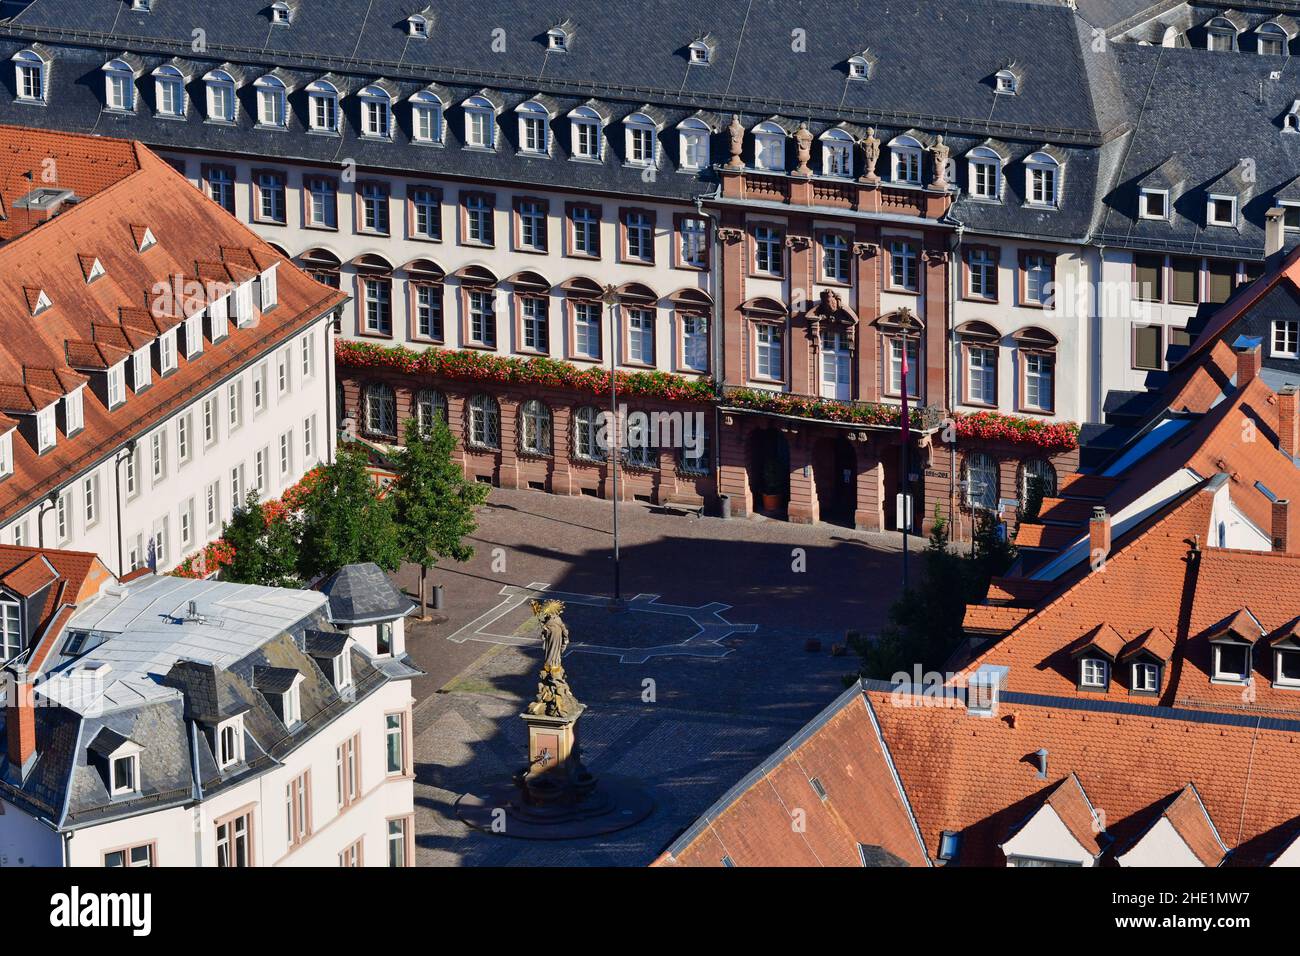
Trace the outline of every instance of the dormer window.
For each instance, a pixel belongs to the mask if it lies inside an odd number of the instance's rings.
[[[297,681],[293,686],[288,689],[283,696],[282,711],[282,719],[286,727],[293,728],[302,722],[301,710],[300,689]]]
[[[862,53],[850,57],[847,62],[847,69],[848,77],[853,80],[870,80],[876,60],[875,56],[865,49]]]
[[[432,91],[425,90],[416,93],[410,97],[412,112],[412,132],[414,141],[421,143],[443,143],[443,114],[444,104]]]
[[[754,129],[754,168],[760,170],[785,172],[785,153],[786,131],[777,123],[768,121],[758,124]]]
[[[236,100],[235,95],[235,80],[229,72],[220,69],[209,72],[204,78],[207,94],[207,118],[208,122],[231,123],[235,121]]]
[[[53,448],[56,442],[56,406],[52,404],[36,413],[37,435],[37,453],[43,453]]]
[[[1280,24],[1274,21],[1269,21],[1260,25],[1256,30],[1256,51],[1258,55],[1281,56],[1287,55],[1290,37]]]
[[[202,310],[188,317],[184,322],[185,334],[185,353],[187,358],[192,358],[203,351],[203,324],[204,314]]]
[[[344,651],[333,659],[333,665],[334,683],[336,690],[341,691],[351,686],[353,682],[351,655],[350,650],[345,647]]]
[[[133,388],[137,393],[149,387],[151,383],[151,373],[150,346],[146,345],[133,354],[132,362],[133,370]]]
[[[1110,662],[1103,658],[1093,657],[1082,657],[1080,661],[1080,687],[1087,689],[1105,690],[1108,686],[1110,677]]]
[[[1149,189],[1143,188],[1140,193],[1139,208],[1139,218],[1154,220],[1167,220],[1169,216],[1169,191],[1161,189]]]
[[[64,396],[64,431],[67,436],[76,435],[84,426],[84,411],[82,389],[76,388]]]
[[[105,274],[105,271],[99,259],[95,258],[90,264],[86,272],[86,276],[85,280],[88,285]]]
[[[159,350],[159,363],[160,373],[164,376],[176,370],[178,364],[177,351],[177,340],[176,329],[165,333],[158,338]]]
[[[892,179],[894,183],[920,185],[922,178],[922,157],[923,149],[921,143],[913,136],[905,134],[894,139],[891,143]]]
[[[14,461],[13,456],[13,429],[0,434],[0,480],[13,474]],[[6,659],[0,650],[0,663],[3,663]]]
[[[496,111],[492,103],[483,96],[473,96],[464,102],[465,128],[465,143],[467,147],[482,149],[495,149],[495,119]]]
[[[1213,652],[1213,680],[1242,683],[1246,681],[1250,675],[1251,669],[1250,657],[1251,645],[1243,642],[1216,641],[1212,644]]]
[[[138,244],[137,251],[142,253],[156,244],[156,238],[149,227],[145,227],[140,236]]]
[[[46,103],[46,80],[48,61],[39,53],[31,49],[20,51],[11,58],[15,65],[16,92],[18,101],[28,103]]]
[[[712,64],[717,45],[717,41],[709,35],[695,39],[688,47],[690,64],[705,66]]]
[[[1300,647],[1290,646],[1275,648],[1275,684],[1280,686],[1295,687],[1300,687]]]
[[[105,101],[107,110],[119,112],[133,112],[135,108],[134,69],[122,59],[114,59],[102,68],[105,75]]]
[[[988,201],[1000,201],[1001,194],[1003,158],[998,152],[987,146],[973,148],[968,155],[968,165],[969,193],[972,198]]]
[[[274,75],[267,75],[258,79],[255,84],[258,109],[258,126],[273,128],[283,128],[287,125],[286,102],[286,88],[284,82]]]
[[[571,111],[569,115],[571,122],[571,138],[570,151],[572,159],[598,161],[601,157],[601,140],[602,118],[596,110],[588,106],[580,106]]]
[[[960,834],[953,831],[943,831],[940,836],[938,859],[950,862],[956,860],[960,852],[961,840]]]
[[[111,798],[127,798],[138,795],[141,791],[140,755],[143,751],[142,746],[106,726],[100,729],[89,745],[89,757],[101,768]]]
[[[1237,39],[1239,32],[1237,25],[1223,15],[1211,19],[1206,25],[1206,49],[1211,51],[1230,52],[1237,50]]]
[[[679,165],[681,169],[695,171],[706,169],[710,166],[710,128],[704,121],[695,117],[690,117],[678,124],[679,140]]]
[[[1161,666],[1157,663],[1147,660],[1132,662],[1130,672],[1130,690],[1134,693],[1159,693],[1161,680]]]
[[[1207,207],[1206,222],[1207,226],[1220,226],[1233,227],[1237,226],[1238,201],[1236,196],[1216,195],[1211,194],[1207,200]]]
[[[994,79],[994,85],[995,91],[999,94],[1016,96],[1019,91],[1019,79],[1016,73],[1010,69],[1003,69],[996,73]]]
[[[322,79],[309,84],[306,88],[308,100],[308,119],[309,129],[316,132],[338,133],[338,111],[339,92],[337,87],[329,81]]]
[[[361,102],[362,118],[361,134],[365,137],[387,139],[391,137],[391,99],[388,93],[381,87],[373,85],[362,90],[358,95]]]
[[[853,174],[853,158],[854,138],[846,131],[839,128],[833,128],[826,131],[821,137],[822,161],[822,172],[824,176],[840,178],[851,178]]]
[[[254,668],[254,683],[285,727],[291,730],[301,724],[302,718],[299,687],[303,680],[303,674],[294,668],[260,666]]]
[[[120,363],[107,370],[107,403],[109,410],[115,409],[125,401],[125,363]]]
[[[16,601],[0,600],[0,663],[5,663],[18,655],[22,649],[22,637],[20,625],[20,606]],[[6,440],[11,436],[5,435]]]
[[[293,10],[291,6],[283,0],[279,0],[271,5],[271,23],[278,25],[288,25],[292,22],[293,16]]]
[[[1026,204],[1037,207],[1056,208],[1059,204],[1059,194],[1061,163],[1046,150],[1040,150],[1025,159],[1026,176]]]
[[[164,64],[153,71],[155,83],[155,103],[156,113],[160,116],[174,118],[183,118],[186,112],[185,78],[178,68],[169,64]]]
[[[132,0],[132,10],[138,12],[151,12],[153,3],[153,0]]]
[[[39,290],[32,306],[31,314],[33,317],[40,314],[48,309],[52,307],[52,302],[44,290]]]
[[[381,622],[376,627],[376,647],[378,656],[390,656],[393,652],[394,626],[392,622]]]
[[[637,112],[628,116],[624,121],[626,144],[626,161],[629,165],[646,167],[657,165],[657,124],[644,112]]]
[[[430,32],[430,22],[428,17],[422,14],[412,14],[407,21],[407,32],[409,36],[420,39],[428,39]]]
[[[549,111],[540,102],[528,101],[517,106],[519,143],[520,152],[535,155],[549,155]]]
[[[140,781],[138,753],[113,758],[111,764],[111,795],[115,797],[132,795],[139,792]]]
[[[242,715],[226,720],[217,725],[215,736],[215,756],[220,770],[225,770],[230,767],[244,762],[244,735],[243,720]]]

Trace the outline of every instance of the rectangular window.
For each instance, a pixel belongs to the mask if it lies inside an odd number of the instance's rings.
[[[165,476],[165,435],[159,430],[150,436],[150,447],[151,477],[155,484]]]
[[[229,430],[233,432],[240,427],[242,419],[242,390],[240,382],[233,382],[228,385],[227,392],[228,424]]]
[[[182,548],[190,548],[194,542],[194,522],[195,502],[194,498],[190,498],[181,504],[179,512],[179,522],[180,544]]]
[[[679,263],[685,266],[702,269],[707,268],[709,248],[708,244],[709,224],[707,220],[694,217],[683,217],[679,223]]]
[[[655,364],[654,340],[655,310],[645,308],[633,308],[628,310],[627,316],[628,326],[627,335],[628,361],[645,365]]]
[[[1300,353],[1300,321],[1294,320],[1274,320],[1272,324],[1272,342],[1271,355],[1289,358],[1296,358]]]
[[[1135,261],[1136,296],[1139,300],[1159,302],[1164,298],[1163,284],[1164,266],[1164,256],[1157,254],[1136,254]]]
[[[489,197],[482,194],[471,194],[464,200],[465,216],[465,240],[471,244],[487,246],[494,246],[493,204]]]
[[[1081,663],[1081,685],[1086,687],[1105,688],[1108,683],[1108,661],[1094,658],[1084,658]]]
[[[277,355],[276,361],[277,381],[277,393],[281,395],[285,394],[289,389],[291,385],[290,370],[290,360],[288,348],[281,350]]]
[[[1048,255],[1040,253],[1024,253],[1021,258],[1023,304],[1048,308],[1054,294],[1054,261]]]
[[[581,358],[599,359],[601,355],[600,303],[591,302],[575,302],[573,306],[574,312],[574,353]]]
[[[1133,349],[1132,368],[1142,370],[1163,370],[1163,326],[1136,326],[1133,331]]]
[[[308,225],[319,228],[333,229],[337,228],[337,185],[334,179],[323,177],[311,177],[306,181],[308,201]]]
[[[360,868],[363,864],[363,840],[357,840],[339,853],[339,866],[342,868]]]
[[[416,333],[419,338],[441,341],[444,336],[441,287],[430,284],[417,284],[413,286],[415,298],[416,322]]]
[[[219,523],[221,516],[219,497],[219,482],[213,482],[207,486],[205,493],[205,513],[206,525],[209,530],[213,529]]]
[[[192,413],[187,412],[183,415],[179,416],[177,420],[178,460],[183,464],[189,461],[191,454],[191,431]]]
[[[518,226],[518,239],[520,248],[527,251],[544,252],[547,247],[547,222],[546,207],[542,202],[534,200],[521,200],[517,206]]]
[[[305,463],[309,463],[313,460],[314,454],[315,414],[303,420],[303,439]]]
[[[970,183],[971,195],[976,198],[988,200],[995,200],[1000,198],[1000,187],[999,164],[992,161],[971,161],[970,166]]]
[[[754,271],[760,274],[778,276],[783,275],[783,233],[778,229],[767,226],[756,226],[753,233],[754,243]]]
[[[971,297],[995,301],[998,297],[998,258],[995,250],[986,248],[970,249],[967,255],[968,282],[967,291]]]
[[[366,278],[361,281],[365,303],[365,326],[367,332],[383,335],[392,335],[391,280],[387,278]]]
[[[305,770],[286,785],[286,813],[288,844],[291,849],[303,843],[312,832],[311,817],[311,799],[310,770]]]
[[[825,281],[847,284],[850,280],[850,248],[848,239],[844,235],[834,234],[824,234],[821,239],[822,253],[822,276]]]
[[[989,405],[997,405],[996,381],[997,349],[985,346],[968,346],[967,351],[967,400],[971,403]]]
[[[1206,301],[1215,304],[1220,304],[1227,301],[1235,287],[1237,272],[1237,262],[1222,260],[1208,260]]]
[[[385,746],[386,772],[390,775],[402,774],[407,773],[406,728],[406,719],[404,714],[400,713],[385,714]]]
[[[16,656],[22,649],[21,633],[20,626],[19,606],[17,602],[0,601],[0,662],[5,662]]]
[[[267,476],[266,461],[268,453],[266,449],[258,449],[254,455],[254,488],[264,497],[267,490]]]
[[[90,528],[96,524],[99,518],[98,503],[98,477],[92,475],[82,480],[85,527]]]
[[[253,865],[252,832],[252,813],[248,812],[238,816],[221,821],[216,824],[216,838],[217,866],[222,868],[235,867],[248,867]]]
[[[293,447],[292,432],[288,431],[281,435],[279,439],[279,463],[280,475],[282,479],[286,478],[291,474],[293,466]]]
[[[894,240],[889,243],[890,261],[890,287],[900,291],[913,292],[919,291],[919,260],[916,246],[907,240]]]
[[[530,351],[547,352],[549,347],[548,336],[548,299],[538,296],[528,296],[520,299],[522,318],[522,328],[523,348]]]
[[[361,227],[366,233],[389,234],[389,191],[386,184],[374,182],[366,182],[360,186],[362,219]]]
[[[440,106],[424,105],[415,105],[412,110],[413,130],[414,138],[417,142],[426,143],[438,143],[442,141],[442,111]]]
[[[412,232],[416,238],[439,242],[442,238],[441,219],[441,194],[435,190],[424,188],[412,189],[410,194],[412,215]]]
[[[71,537],[71,492],[65,492],[56,498],[55,507],[55,520],[57,540],[61,543],[65,542]]]
[[[117,850],[108,851],[103,854],[104,868],[139,868],[156,866],[154,844],[150,843]]]
[[[1171,285],[1170,292],[1170,301],[1178,304],[1195,305],[1200,303],[1200,284],[1201,260],[1197,258],[1173,256],[1170,262]]]
[[[759,323],[754,325],[755,339],[755,365],[756,377],[778,381],[784,379],[783,353],[783,331],[779,326],[769,323]]]
[[[242,507],[244,500],[244,467],[241,465],[231,469],[229,474],[231,495],[231,502],[232,510]]]
[[[314,368],[313,355],[313,342],[310,334],[303,337],[300,341],[300,366],[303,379],[311,378]]]
[[[346,740],[336,748],[336,766],[337,804],[340,809],[350,807],[361,795],[359,751],[360,747],[360,735],[356,734]]]
[[[256,179],[258,198],[258,221],[282,224],[286,222],[285,189],[285,178],[283,174],[275,171],[263,171],[258,173]]]
[[[252,401],[254,413],[261,412],[266,406],[267,376],[268,372],[267,365],[263,363],[254,369],[251,377],[252,389]]]
[[[624,218],[626,239],[625,246],[625,257],[631,261],[650,263],[654,262],[654,225],[652,217],[648,213],[637,211],[628,211]]]
[[[468,291],[469,327],[470,341],[475,344],[492,347],[496,345],[496,326],[494,292],[476,289]]]
[[[890,358],[889,375],[889,394],[901,396],[904,382],[903,360],[904,352],[904,339],[896,337],[889,339],[889,354]],[[906,340],[906,354],[907,358],[906,380],[907,396],[912,397],[919,397],[918,385],[919,341],[909,336]]]
[[[233,171],[227,167],[221,166],[214,166],[207,169],[206,181],[208,194],[211,199],[232,215],[236,214]]]
[[[213,444],[217,436],[216,426],[217,408],[217,400],[214,395],[203,400],[202,409],[203,441],[205,446]]]
[[[1053,408],[1053,384],[1054,360],[1052,356],[1042,353],[1023,353],[1025,373],[1025,405],[1032,410],[1049,411]]]
[[[410,836],[410,818],[400,818],[388,821],[388,859],[390,867],[406,867],[410,865],[409,859],[411,852],[408,843]]]
[[[120,405],[125,400],[125,366],[120,364],[108,370],[107,379],[108,406],[110,410]]]
[[[589,206],[572,206],[569,213],[572,242],[572,254],[595,257],[600,256],[600,212],[598,208]]]
[[[680,315],[682,342],[682,364],[685,369],[693,371],[708,371],[708,348],[707,319],[703,316],[690,314]]]

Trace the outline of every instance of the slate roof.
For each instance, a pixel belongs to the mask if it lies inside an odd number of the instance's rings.
[[[328,601],[330,618],[335,624],[356,625],[396,619],[409,613],[417,606],[391,583],[387,575],[374,563],[346,565],[317,586]]]

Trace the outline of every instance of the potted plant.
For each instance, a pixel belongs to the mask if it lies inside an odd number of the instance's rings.
[[[770,457],[765,461],[763,471],[763,491],[762,498],[764,511],[775,512],[781,508],[784,494],[786,477],[783,473],[778,460],[774,457]]]

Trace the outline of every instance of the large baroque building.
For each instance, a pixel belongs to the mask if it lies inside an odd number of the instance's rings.
[[[379,0],[363,8],[336,0],[202,4],[189,0],[42,0],[6,3],[0,53],[8,61],[0,119],[131,137],[153,145],[193,183],[302,266],[352,296],[340,324],[340,414],[373,440],[395,442],[406,416],[444,413],[461,439],[465,469],[485,481],[570,494],[612,494],[594,422],[606,398],[597,369],[670,374],[626,378],[630,410],[701,413],[706,445],[624,449],[625,494],[657,501],[729,494],[734,514],[770,506],[793,520],[839,519],[866,528],[895,527],[899,491],[914,492],[914,521],[940,511],[1013,510],[1035,476],[1053,492],[1056,470],[1076,462],[1069,425],[1100,420],[1108,392],[1160,384],[1188,342],[1188,321],[1257,275],[1300,226],[1300,186],[1294,184],[1300,108],[1283,75],[1296,24],[1264,0],[1227,12],[1194,4],[961,2],[719,5],[656,3],[654,16],[613,16],[605,5]],[[901,466],[898,406],[906,395],[913,412],[907,475]]]
[[[209,203],[148,148],[132,141],[0,126],[0,434],[0,540],[9,545],[91,551],[119,577],[146,566],[166,571],[216,537],[225,521],[251,489],[271,498],[296,483],[313,464],[330,458],[335,439],[331,318],[344,296],[312,280],[239,223]],[[9,659],[18,635],[4,628],[0,660]]]

